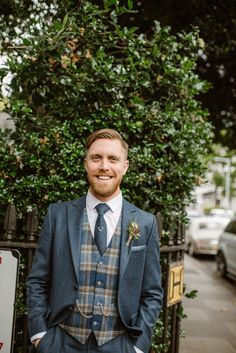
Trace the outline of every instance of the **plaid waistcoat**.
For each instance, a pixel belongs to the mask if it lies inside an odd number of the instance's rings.
[[[80,264],[78,297],[72,313],[59,325],[83,345],[93,330],[99,347],[125,331],[117,310],[117,300],[118,278],[119,262],[121,238],[121,222],[120,219],[110,243],[102,257],[100,256],[91,233],[86,210],[85,208],[83,218]]]

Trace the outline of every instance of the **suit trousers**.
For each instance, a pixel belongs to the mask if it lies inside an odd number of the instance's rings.
[[[58,326],[54,326],[56,327],[49,328],[47,332],[44,336],[39,343],[36,348],[32,347],[31,353],[95,353],[136,353],[134,347],[133,343],[127,332],[117,337],[99,347],[96,342],[95,336],[92,332],[85,344],[82,344],[73,337],[63,330]]]

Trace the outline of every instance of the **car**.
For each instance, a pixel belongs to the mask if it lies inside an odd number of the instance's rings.
[[[235,218],[230,221],[225,229],[222,233],[219,238],[219,243],[217,255],[216,257],[217,271],[220,276],[225,277],[229,275],[236,277],[236,218]]]
[[[203,213],[197,210],[193,209],[190,209],[186,211],[187,215],[187,217],[191,220],[192,218],[201,217],[203,216]]]
[[[199,254],[216,255],[218,250],[218,240],[220,235],[225,227],[229,221],[229,219],[225,217],[207,216],[203,216],[191,220],[186,230],[186,250],[189,254],[193,256]]]
[[[222,217],[233,218],[234,214],[234,211],[229,209],[219,208],[214,208],[210,210],[209,215],[214,216]]]

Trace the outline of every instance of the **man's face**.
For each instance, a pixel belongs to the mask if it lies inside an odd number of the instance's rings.
[[[118,139],[99,139],[94,141],[87,152],[85,163],[85,168],[86,170],[91,193],[100,200],[104,202],[109,200],[118,195],[120,191],[120,186],[122,179],[126,172],[129,164],[126,158],[126,154],[124,148],[121,143]]]

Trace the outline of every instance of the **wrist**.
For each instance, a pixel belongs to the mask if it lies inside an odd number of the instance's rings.
[[[37,347],[38,343],[40,342],[41,338],[36,338],[38,339],[34,339],[32,342],[35,347]]]

